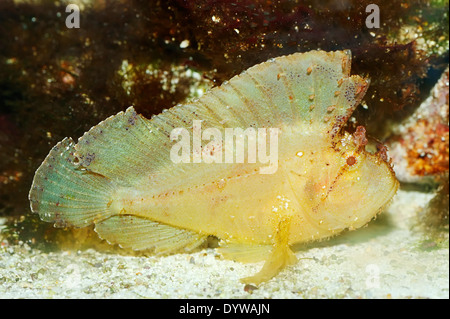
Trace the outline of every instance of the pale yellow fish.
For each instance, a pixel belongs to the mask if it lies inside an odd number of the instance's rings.
[[[244,262],[266,261],[261,271],[252,277],[244,278],[242,282],[258,284],[273,277],[285,266],[297,261],[290,247],[294,244],[330,237],[346,229],[356,229],[366,224],[383,209],[397,191],[398,184],[384,152],[372,154],[365,150],[364,129],[360,127],[354,135],[340,130],[360,102],[368,87],[368,79],[350,75],[351,51],[312,51],[279,57],[253,67],[188,104],[176,106],[149,120],[136,113],[132,107],[96,125],[75,143],[71,138],[66,138],[55,146],[37,171],[29,195],[32,211],[38,213],[42,219],[58,226],[84,227],[94,223],[97,234],[112,244],[137,250],[153,249],[158,253],[169,253],[182,250],[189,251],[202,244],[209,235],[219,237],[223,256]],[[278,130],[278,134],[267,134],[265,155],[274,152],[277,159],[270,163],[259,158],[253,163],[249,163],[252,144],[239,142],[226,144],[226,140],[216,139],[218,133],[225,137],[227,128]],[[195,123],[200,123],[201,129],[216,128],[214,138],[210,141],[206,138],[201,141],[201,149],[194,145]],[[194,143],[181,149],[182,131],[189,134],[187,141]],[[245,161],[237,159],[238,147],[244,145]],[[184,162],[174,161],[170,154],[185,154]],[[216,162],[205,163],[209,153]],[[226,149],[232,149],[231,157],[225,158]],[[193,163],[200,155],[201,163]]]

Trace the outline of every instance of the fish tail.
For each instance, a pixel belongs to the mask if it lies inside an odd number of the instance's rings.
[[[115,187],[110,179],[102,175],[94,173],[85,169],[79,164],[79,160],[75,155],[75,142],[70,138],[65,138],[53,148],[36,172],[29,195],[31,210],[39,215],[42,220],[55,223],[55,227],[84,227],[98,221],[104,220],[112,215],[109,207]]]

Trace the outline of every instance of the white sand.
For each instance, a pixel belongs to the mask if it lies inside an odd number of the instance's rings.
[[[48,253],[29,248],[26,244],[10,246],[4,239],[0,248],[0,298],[411,298],[449,298],[449,261],[448,238],[436,248],[427,250],[420,248],[427,236],[413,225],[418,223],[417,214],[433,195],[423,193],[400,191],[387,211],[367,227],[339,236],[332,240],[305,247],[297,246],[296,255],[301,259],[299,263],[282,271],[279,275],[250,293],[244,290],[244,285],[239,282],[239,278],[251,275],[258,271],[263,264],[245,264],[221,259],[214,249],[206,249],[190,254],[181,254],[165,257],[143,257],[123,256],[92,250],[74,252],[64,251]]]

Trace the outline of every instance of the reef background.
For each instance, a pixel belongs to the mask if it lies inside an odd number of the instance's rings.
[[[137,111],[148,117],[176,104],[197,96],[255,64],[277,56],[316,49],[330,50],[351,49],[353,54],[352,73],[370,77],[371,85],[362,106],[356,111],[347,129],[352,130],[359,123],[367,128],[368,135],[385,141],[392,133],[392,129],[415,111],[426,98],[448,64],[449,1],[427,0],[397,1],[377,1],[381,14],[381,27],[376,29],[367,29],[365,7],[374,1],[252,1],[248,0],[230,1],[209,0],[195,1],[27,1],[2,0],[0,7],[0,217],[6,220],[7,227],[2,232],[9,242],[25,242],[48,250],[55,243],[65,245],[57,230],[30,214],[27,196],[34,173],[53,145],[67,136],[78,138],[91,127],[107,117],[134,104]],[[81,8],[81,28],[67,29],[65,5],[76,2]],[[447,138],[439,143],[447,146],[447,160],[436,169],[444,178],[443,197],[448,199],[448,109],[443,130]],[[81,236],[79,243],[84,243],[89,234],[77,232],[74,236]],[[448,232],[448,209],[441,219],[446,219]]]

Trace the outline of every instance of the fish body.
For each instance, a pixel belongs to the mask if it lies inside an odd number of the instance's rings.
[[[366,152],[364,130],[361,126],[354,135],[340,130],[360,102],[369,84],[367,79],[350,75],[351,53],[347,51],[326,52],[312,51],[280,57],[252,67],[193,102],[173,107],[149,120],[136,113],[132,107],[107,119],[91,129],[76,143],[68,137],[55,146],[37,171],[29,195],[32,211],[38,213],[42,219],[58,226],[84,227],[94,223],[96,232],[110,243],[138,250],[153,249],[157,252],[166,253],[196,248],[211,234],[221,240],[221,252],[225,257],[247,262],[266,260],[261,272],[242,281],[258,284],[272,278],[283,267],[297,261],[290,248],[293,244],[327,238],[347,229],[356,229],[368,223],[393,197],[398,187],[398,183],[390,166],[383,155]],[[265,139],[257,146],[276,153],[276,160],[271,162],[251,160],[251,138],[261,138],[260,129],[266,132],[272,129],[269,141]],[[210,134],[208,138],[195,141],[197,123]],[[227,132],[231,128],[241,130],[227,142]],[[174,150],[174,146],[184,138],[191,143]],[[238,160],[239,150],[244,150],[245,156]]]

